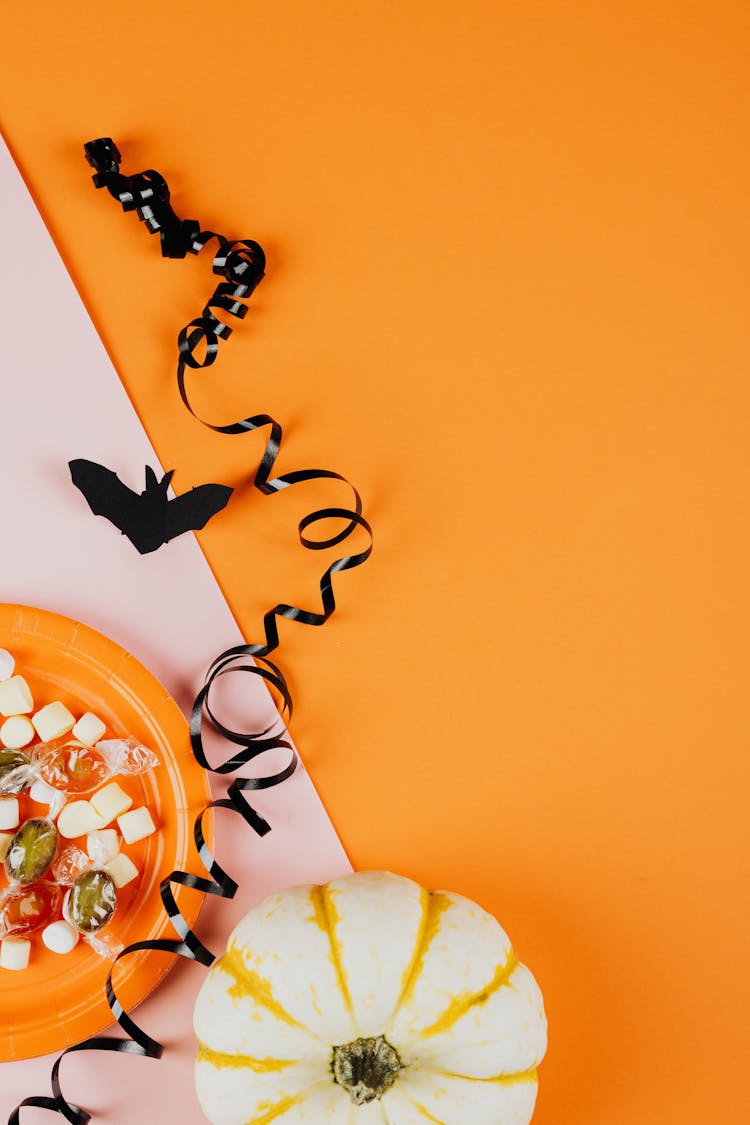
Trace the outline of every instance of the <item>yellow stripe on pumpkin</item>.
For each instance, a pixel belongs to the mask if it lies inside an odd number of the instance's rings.
[[[437,1125],[446,1125],[441,1120],[433,1116],[421,1103],[413,1102],[414,1106],[425,1119]]]
[[[312,886],[310,894],[314,921],[327,936],[329,941],[332,961],[338,985],[347,1010],[353,1021],[355,1028],[359,1032],[353,1004],[347,983],[342,961],[341,950],[341,945],[336,933],[336,928],[339,918],[331,893],[327,886]]]
[[[282,1070],[288,1067],[296,1065],[298,1060],[288,1060],[268,1058],[258,1059],[242,1054],[231,1054],[217,1051],[200,1042],[197,1054],[197,1062],[205,1062],[217,1068],[250,1069],[257,1073],[267,1073]]]
[[[438,1071],[434,1073],[454,1078],[475,1082],[490,1082],[508,1086],[538,1081],[537,1071],[534,1069],[529,1071],[500,1075],[484,1079],[455,1074],[445,1071]],[[424,1118],[436,1125],[446,1125],[442,1121],[430,1113],[423,1104],[413,1101],[413,1105]]]
[[[399,1009],[411,996],[424,966],[427,951],[439,931],[441,918],[450,905],[451,899],[439,892],[431,892],[421,889],[422,916],[411,961],[404,974],[401,993],[387,1026],[391,1023]]]
[[[425,1038],[447,1031],[464,1015],[473,1007],[485,1003],[489,997],[507,984],[514,970],[520,963],[511,949],[504,964],[498,967],[492,979],[488,985],[479,991],[456,996],[444,1011],[431,1025],[419,1032],[420,1036]]]
[[[218,961],[218,967],[236,980],[227,992],[234,998],[248,997],[267,1009],[280,1020],[292,1026],[303,1029],[312,1035],[312,1033],[294,1018],[275,998],[270,982],[264,978],[255,970],[248,968],[240,951],[231,946]]]
[[[485,1083],[491,1083],[504,1086],[511,1086],[538,1082],[538,1074],[536,1068],[530,1070],[492,1076],[485,1078],[465,1075],[443,1070],[433,1072],[451,1078],[457,1078],[468,1082]]]
[[[268,1125],[290,1109],[301,1102],[307,1095],[307,1091],[303,1094],[285,1097],[275,1104],[264,1103],[258,1107],[263,1114],[253,1117],[246,1125]]]
[[[263,1103],[258,1106],[258,1114],[245,1124],[247,1125],[268,1125],[292,1108],[305,1100],[313,1093],[325,1088],[328,1084],[327,1082],[316,1082],[299,1094],[285,1097],[274,1103]]]

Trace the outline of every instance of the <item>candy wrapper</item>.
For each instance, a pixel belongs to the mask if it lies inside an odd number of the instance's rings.
[[[139,775],[147,772],[159,765],[159,760],[153,752],[134,739],[129,737],[99,741],[95,746],[87,746],[76,740],[67,738],[40,744],[30,752],[19,750],[0,750],[0,795],[14,794],[29,788],[37,790],[31,793],[50,805],[50,816],[56,816],[69,796],[90,793],[117,775]]]
[[[13,937],[27,937],[53,922],[59,914],[63,893],[62,887],[51,881],[43,880],[29,886],[13,885],[0,894],[0,938]]]
[[[0,749],[0,794],[8,795],[20,792],[29,784],[29,771],[31,764],[31,759],[30,755],[21,750],[9,749]]]
[[[54,867],[54,875],[58,885],[65,890],[62,908],[63,918],[99,955],[113,960],[124,947],[108,934],[101,938],[101,933],[111,922],[117,909],[117,890],[114,879],[104,865],[115,859],[120,849],[115,832],[112,840],[108,839],[109,834],[104,831],[89,837],[89,855],[72,846],[62,850]]]
[[[43,878],[52,867],[58,854],[59,838],[57,827],[50,818],[34,817],[27,820],[19,827],[9,844],[4,860],[5,872],[11,888],[30,886]]]

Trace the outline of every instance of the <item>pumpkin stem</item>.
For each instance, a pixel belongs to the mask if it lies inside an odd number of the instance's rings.
[[[382,1035],[377,1037],[361,1038],[340,1046],[333,1046],[332,1069],[335,1082],[346,1089],[354,1105],[362,1105],[379,1098],[393,1085],[403,1065],[396,1051]]]

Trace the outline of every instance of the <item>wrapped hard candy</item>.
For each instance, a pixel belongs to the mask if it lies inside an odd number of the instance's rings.
[[[86,794],[98,789],[104,782],[117,775],[140,775],[159,765],[159,760],[153,752],[133,738],[101,740],[95,746],[87,745],[75,739],[44,745],[35,752],[34,763],[37,774],[48,786],[67,794]]]
[[[50,819],[34,817],[24,822],[12,838],[4,860],[5,871],[10,882],[22,885],[29,885],[35,883],[45,875],[52,865],[57,854],[59,838],[55,824]]]
[[[111,875],[103,869],[94,867],[82,872],[73,883],[66,901],[64,910],[66,920],[79,932],[86,936],[97,934],[111,921],[117,907],[117,893],[114,881]]]
[[[60,887],[50,881],[41,881],[29,887],[16,887],[8,889],[0,898],[0,937],[13,936],[17,937],[30,935],[50,924],[58,913],[62,894]]]
[[[63,904],[63,914],[66,920],[79,933],[88,938],[92,938],[108,925],[114,915],[117,904],[117,885],[112,873],[101,863],[93,862],[87,854],[75,846],[69,846],[61,852],[54,866],[54,876],[58,883],[69,888]],[[106,853],[112,860],[112,842],[107,840]],[[116,846],[119,854],[119,837]]]
[[[61,745],[40,751],[37,760],[40,779],[52,788],[70,794],[78,794],[90,792],[103,783],[109,775],[109,771],[106,760],[95,748],[82,745],[75,741],[66,741]]]
[[[0,794],[11,794],[20,792],[28,786],[32,779],[32,761],[30,756],[21,749],[4,747],[0,749]]]

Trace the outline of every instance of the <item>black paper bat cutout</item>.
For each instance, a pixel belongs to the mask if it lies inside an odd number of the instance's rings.
[[[225,507],[233,491],[231,487],[218,484],[204,484],[170,500],[167,492],[174,470],[168,471],[160,482],[151,468],[146,465],[146,489],[139,494],[122,483],[115,472],[87,459],[76,459],[68,462],[73,484],[81,491],[93,513],[105,517],[126,536],[141,554],[150,553],[186,531],[203,529],[210,518]]]

